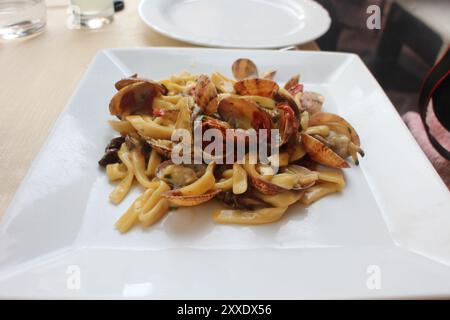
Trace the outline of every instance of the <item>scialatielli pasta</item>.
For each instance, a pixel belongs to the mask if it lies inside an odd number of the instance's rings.
[[[309,205],[327,195],[342,191],[346,184],[341,169],[350,167],[346,159],[350,158],[358,165],[358,154],[364,155],[357,132],[348,122],[338,115],[321,111],[325,99],[319,93],[305,91],[298,75],[293,76],[282,88],[274,80],[275,70],[260,75],[254,63],[247,59],[237,59],[232,66],[233,79],[218,72],[207,75],[197,75],[185,72],[157,82],[135,76],[118,81],[115,86],[118,91],[109,104],[110,113],[117,118],[109,121],[110,127],[120,135],[109,143],[99,164],[105,168],[109,181],[117,184],[110,194],[110,201],[116,205],[123,200],[136,182],[144,190],[115,224],[122,234],[138,224],[144,227],[152,226],[171,210],[181,206],[196,206],[214,199],[218,200],[225,206],[211,214],[216,223],[241,224],[263,224],[278,221],[290,206],[298,203]]]

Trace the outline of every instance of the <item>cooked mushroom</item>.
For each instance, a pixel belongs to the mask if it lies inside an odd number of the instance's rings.
[[[105,167],[109,164],[111,164],[121,162],[118,156],[118,151],[123,143],[125,142],[125,137],[120,136],[112,139],[105,149],[105,153],[102,158],[98,162],[100,166]]]

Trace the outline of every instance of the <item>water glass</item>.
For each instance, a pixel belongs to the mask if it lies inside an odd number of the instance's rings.
[[[107,24],[111,23],[113,21],[114,13],[114,0],[71,0],[71,10],[72,15],[70,23],[70,27],[77,28],[82,28],[95,29],[100,28]]]
[[[5,39],[11,39],[18,38],[38,33],[44,30],[46,23],[46,6],[44,0],[0,0],[0,38]]]

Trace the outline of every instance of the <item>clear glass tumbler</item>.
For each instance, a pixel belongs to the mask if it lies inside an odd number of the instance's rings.
[[[18,38],[42,32],[46,24],[46,6],[44,0],[0,0],[0,38],[7,39],[11,39]]]
[[[74,28],[84,28],[93,29],[100,28],[107,24],[111,23],[113,21],[114,13],[114,0],[71,0],[71,6],[72,16],[69,25]]]

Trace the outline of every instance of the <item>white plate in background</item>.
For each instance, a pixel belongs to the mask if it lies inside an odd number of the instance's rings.
[[[199,45],[218,47],[249,48],[276,48],[305,43],[316,39],[325,33],[329,28],[331,21],[327,11],[317,2],[309,0],[142,0],[139,7],[139,13],[143,21],[152,28],[162,34],[175,39]]]
[[[102,51],[96,56],[21,185],[9,209],[0,221],[0,297],[15,298],[242,298],[251,299],[316,298],[425,297],[450,296],[450,197],[447,189],[412,137],[383,91],[357,56],[343,53],[255,50],[229,50],[174,48],[150,48],[146,49],[114,49]],[[114,229],[114,224],[141,191],[136,187],[118,207],[107,201],[113,186],[97,163],[106,145],[115,134],[107,123],[109,100],[115,92],[114,84],[118,79],[136,73],[152,79],[162,79],[184,70],[200,73],[219,71],[231,77],[230,66],[234,60],[242,57],[251,58],[261,70],[277,69],[276,81],[283,83],[295,73],[300,73],[306,90],[314,90],[325,95],[324,109],[346,117],[359,133],[366,155],[359,166],[344,170],[347,186],[341,193],[329,196],[306,208],[299,204],[293,205],[278,223],[260,226],[216,225],[211,219],[213,204],[170,212],[163,220],[146,230],[137,227],[123,236]]]

